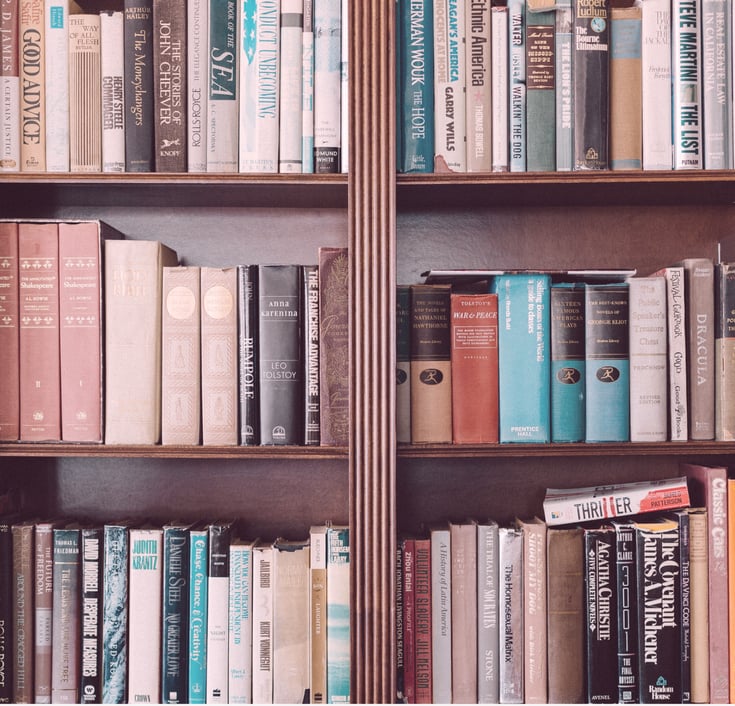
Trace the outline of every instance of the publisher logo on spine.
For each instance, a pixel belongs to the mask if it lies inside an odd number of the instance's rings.
[[[419,378],[423,384],[432,385],[436,385],[440,384],[443,380],[443,375],[441,371],[437,369],[433,368],[429,368],[421,371]]]
[[[607,383],[614,383],[620,378],[620,370],[613,366],[601,366],[596,372],[596,377],[600,382]]]
[[[570,385],[576,384],[580,381],[581,377],[580,371],[572,367],[563,367],[556,373],[556,377],[559,382],[563,384]]]

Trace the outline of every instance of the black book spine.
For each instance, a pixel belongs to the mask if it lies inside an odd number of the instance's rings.
[[[638,656],[636,570],[636,554],[635,525],[629,522],[619,521],[614,523],[616,534],[617,617],[618,633],[617,661],[618,665],[618,703],[638,703]]]
[[[233,525],[229,522],[217,522],[207,526],[208,534],[208,578],[225,578],[229,577],[230,571],[230,554],[229,549],[233,536]]]
[[[587,679],[589,703],[618,703],[617,655],[617,607],[615,561],[616,542],[614,529],[610,527],[585,529],[585,577],[587,644]]]
[[[672,517],[678,525],[680,546],[680,566],[681,588],[680,599],[681,613],[681,702],[686,703],[691,703],[691,594],[690,551],[690,522],[688,509],[673,512]]]
[[[82,703],[102,703],[101,653],[101,631],[100,618],[102,614],[101,604],[102,588],[102,563],[103,531],[101,526],[81,529],[82,590],[81,605],[82,621],[82,634],[80,688]]]
[[[302,268],[298,265],[260,265],[258,274],[259,298],[259,347],[261,445],[303,445],[304,382],[303,378],[301,302],[302,288]]]
[[[315,265],[304,265],[303,270],[303,299],[304,311],[303,315],[304,329],[303,341],[305,349],[303,355],[305,367],[304,377],[305,383],[305,424],[304,441],[305,445],[320,445],[320,363],[319,314],[320,309],[319,294],[319,267]]]
[[[126,172],[150,172],[154,170],[154,92],[153,69],[153,13],[152,0],[125,0],[124,11],[124,30],[125,124],[125,150]]]
[[[246,446],[260,444],[259,374],[258,357],[258,267],[253,265],[240,265],[238,269],[239,342],[239,391],[240,413],[240,444]]]
[[[10,522],[0,519],[0,703],[13,703],[13,675],[12,671],[13,661],[13,566],[12,535]]]

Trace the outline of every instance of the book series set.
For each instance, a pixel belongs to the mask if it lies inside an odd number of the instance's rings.
[[[636,271],[552,271],[433,270],[426,273],[426,283],[399,287],[397,299],[397,433],[400,442],[435,443],[659,442],[697,440],[732,441],[735,437],[735,403],[732,355],[735,270],[730,263],[714,263],[706,258],[689,258],[647,276],[628,276]]]
[[[71,13],[69,0],[7,0],[3,3],[0,126],[0,171],[61,172],[162,172],[335,173],[347,171],[347,0],[179,0],[125,0],[123,9]]]
[[[586,0],[488,0],[466,3],[456,0],[398,0],[397,102],[398,170],[402,172],[447,172],[614,170],[728,169],[733,168],[733,97],[732,4],[724,0],[633,0],[593,2]]]
[[[2,441],[187,445],[348,445],[348,330],[347,313],[348,259],[346,248],[320,248],[314,265],[272,264],[207,267],[179,265],[178,254],[157,240],[126,240],[121,233],[100,221],[0,221],[0,388],[0,437]]]
[[[5,703],[346,703],[350,699],[349,528],[331,523],[311,527],[307,540],[244,540],[239,523],[229,520],[198,523],[176,522],[158,526],[121,522],[92,525],[55,521],[23,520],[13,516],[0,518],[0,623],[4,628],[0,649],[0,699]]]
[[[592,488],[547,489],[544,516],[502,524],[488,519],[450,522],[429,527],[423,534],[402,538],[397,551],[397,679],[400,702],[418,703],[732,703],[734,683],[735,607],[732,586],[735,579],[735,484],[724,467],[682,464],[682,477]]]

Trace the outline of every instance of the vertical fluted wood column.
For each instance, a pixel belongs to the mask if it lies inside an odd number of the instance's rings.
[[[351,397],[350,484],[350,519],[352,531],[352,647],[353,651],[352,700],[359,703],[391,703],[395,699],[393,573],[395,550],[395,343],[393,320],[395,308],[395,177],[394,0],[355,0],[350,2],[351,22],[350,55],[349,214],[349,244],[352,255],[350,312],[352,317],[351,356],[352,393]]]

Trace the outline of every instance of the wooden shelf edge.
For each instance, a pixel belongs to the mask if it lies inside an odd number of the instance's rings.
[[[11,173],[0,173],[0,185],[9,183],[24,184],[85,185],[142,185],[148,187],[159,185],[169,187],[173,184],[192,184],[216,189],[224,185],[250,185],[271,187],[280,184],[307,186],[324,185],[347,185],[348,178],[347,174],[258,174],[232,173],[198,173],[184,172],[178,173],[156,172],[121,173],[94,173],[17,172]]]

